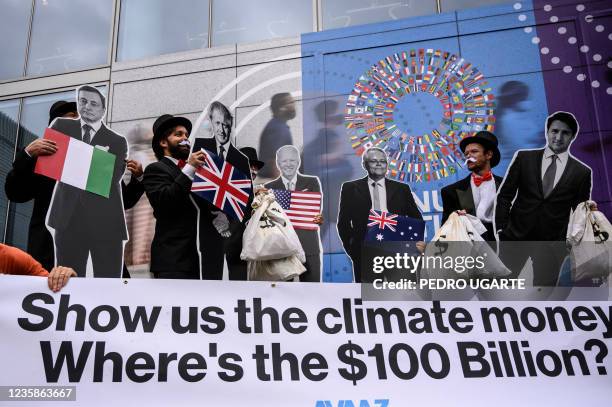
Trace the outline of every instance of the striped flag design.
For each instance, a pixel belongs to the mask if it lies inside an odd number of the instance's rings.
[[[277,201],[281,206],[287,215],[294,229],[313,230],[318,230],[319,226],[313,222],[315,216],[321,213],[321,201],[322,195],[318,192],[280,190],[272,189]]]
[[[52,155],[38,157],[35,169],[35,173],[46,176],[63,183],[109,198],[116,157],[115,155],[50,128],[46,128],[43,138],[55,141],[58,149],[56,153]]]

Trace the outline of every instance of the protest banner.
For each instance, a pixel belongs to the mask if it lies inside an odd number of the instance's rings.
[[[27,399],[32,406],[44,395],[63,400],[70,389],[71,405],[93,406],[114,403],[154,406],[160,405],[360,407],[421,405],[434,406],[462,405],[479,406],[552,405],[557,406],[608,405],[612,397],[609,375],[612,367],[608,353],[612,331],[610,302],[364,302],[357,284],[324,285],[301,283],[275,283],[150,280],[74,279],[56,295],[47,289],[45,278],[6,276],[0,277],[0,327],[3,339],[0,351],[0,383],[3,402]]]

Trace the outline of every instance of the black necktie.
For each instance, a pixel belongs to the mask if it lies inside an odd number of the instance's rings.
[[[91,140],[91,132],[93,129],[90,125],[86,124],[83,127],[84,133],[83,137],[83,141],[88,144],[90,144]]]
[[[221,159],[224,159],[224,154],[225,150],[222,144],[221,146],[220,144],[219,149],[219,155]]]
[[[553,155],[549,157],[552,161],[546,170],[543,179],[543,191],[545,199],[552,191],[554,186],[554,182],[556,174],[557,162],[557,155]]]

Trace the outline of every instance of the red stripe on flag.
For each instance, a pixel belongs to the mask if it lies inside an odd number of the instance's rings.
[[[50,128],[46,128],[43,139],[51,140],[56,142],[57,150],[55,154],[47,156],[38,156],[35,168],[35,173],[57,180],[61,180],[64,164],[66,158],[70,137],[62,133]]]

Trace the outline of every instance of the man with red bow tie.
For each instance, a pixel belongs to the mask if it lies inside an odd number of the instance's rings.
[[[480,131],[473,136],[464,138],[459,145],[467,160],[467,167],[472,172],[469,176],[455,183],[442,188],[441,193],[443,205],[443,214],[442,223],[446,222],[452,212],[459,211],[463,214],[467,213],[478,217],[486,228],[486,232],[481,236],[488,241],[495,241],[493,226],[494,208],[497,190],[503,178],[493,174],[491,169],[500,163],[500,153],[497,138],[491,133],[487,131]]]

